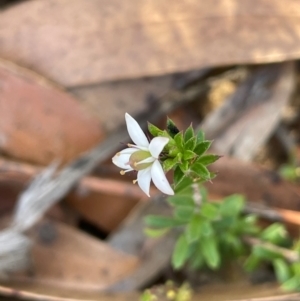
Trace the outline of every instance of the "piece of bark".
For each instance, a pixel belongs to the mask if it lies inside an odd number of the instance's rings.
[[[300,193],[299,188],[295,185],[282,179],[276,172],[265,169],[257,165],[241,161],[233,158],[223,157],[212,165],[211,170],[217,172],[217,177],[210,183],[205,184],[210,193],[222,196],[226,196],[237,193],[242,194],[250,201],[259,202],[268,206],[291,210],[300,211]]]
[[[91,114],[101,122],[107,131],[115,130],[124,121],[124,113],[127,112],[134,116],[151,109],[154,100],[159,98],[170,90],[172,85],[172,76],[160,76],[160,77],[136,79],[137,80],[127,80],[108,83],[104,83],[96,85],[82,86],[69,89],[69,90],[84,106]]]
[[[104,133],[99,122],[93,118],[72,96],[51,83],[30,71],[19,67],[6,61],[0,60],[0,110],[1,114],[0,123],[0,151],[10,157],[25,161],[41,164],[48,164],[56,159],[63,163],[67,162],[75,158],[83,152],[88,150],[100,142],[104,137]]]
[[[254,71],[244,83],[240,85],[235,93],[220,107],[207,116],[200,127],[206,134],[209,139],[214,139],[212,150],[222,155],[226,154],[249,162],[270,136],[274,132],[280,121],[283,110],[289,100],[294,88],[294,82],[295,72],[293,63],[286,63],[284,64],[276,64],[263,66]]]
[[[152,76],[212,66],[248,63],[263,63],[296,59],[300,57],[300,23],[299,18],[300,8],[297,0],[288,0],[283,2],[279,0],[244,0],[182,1],[174,3],[169,0],[155,0],[122,2],[115,0],[92,0],[88,1],[74,0],[48,0],[44,1],[27,1],[0,11],[0,56],[26,66],[67,87],[97,84],[101,82],[129,78],[138,78],[146,76]]]
[[[80,291],[89,290],[95,290],[100,291],[105,289],[122,279],[127,278],[138,266],[138,258],[115,250],[105,243],[66,225],[48,220],[41,222],[30,231],[29,238],[32,239],[33,246],[31,251],[32,255],[33,263],[30,273],[19,274],[12,274],[9,281],[22,283],[41,284],[48,286],[58,287]]]

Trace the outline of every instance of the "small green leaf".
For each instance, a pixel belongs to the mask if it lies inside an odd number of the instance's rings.
[[[287,236],[287,232],[284,226],[285,225],[283,225],[279,223],[273,223],[273,224],[269,226],[265,229],[262,232],[260,236],[263,240],[265,240],[274,244],[278,244],[284,241]]]
[[[161,136],[162,136],[163,130],[162,130],[158,128],[152,124],[148,122],[148,129],[152,136],[153,135],[154,137]]]
[[[299,180],[299,175],[298,168],[297,166],[288,164],[289,165],[284,165],[280,168],[279,173],[283,178],[289,181],[293,181],[292,182]]]
[[[193,164],[190,169],[195,173],[196,177],[200,177],[202,179],[206,180],[210,180],[210,173],[206,167],[200,163],[197,162]]]
[[[294,262],[291,266],[293,272],[296,276],[300,276],[300,262]]]
[[[182,224],[175,220],[171,217],[158,216],[154,215],[150,215],[145,218],[145,222],[147,226],[155,228],[168,228],[177,226]]]
[[[201,235],[201,231],[202,221],[201,216],[197,215],[194,215],[187,226],[186,231],[186,236],[189,243],[191,243],[199,239]]]
[[[189,150],[193,151],[196,145],[196,139],[197,138],[193,137],[191,138],[184,144],[184,148],[185,150]]]
[[[201,252],[197,252],[197,254],[195,254],[191,262],[191,268],[194,269],[201,269],[199,268],[203,267],[204,263],[204,258]]]
[[[185,176],[180,167],[178,166],[177,166],[174,171],[173,182],[174,180],[174,185],[176,186],[183,180]]]
[[[288,280],[291,276],[291,271],[289,266],[286,261],[281,258],[277,258],[272,262],[276,276],[279,282],[284,282]]]
[[[184,133],[180,132],[174,136],[174,140],[177,146],[180,150],[183,150],[184,141],[183,138],[183,134]]]
[[[234,195],[231,195],[225,198],[221,204],[220,207],[220,214],[223,216],[235,216],[241,213],[241,212],[244,207],[245,201],[243,196],[241,195],[236,195],[238,194]]]
[[[163,161],[163,170],[166,172],[172,169],[178,162],[177,158],[168,158],[170,159],[165,159],[167,160]]]
[[[198,158],[197,161],[198,162],[206,166],[211,164],[218,160],[220,157],[221,156],[210,154],[206,154],[208,155],[204,155]]]
[[[253,254],[262,259],[269,260],[271,260],[276,259],[281,257],[281,253],[280,255],[279,253],[269,249],[261,245],[256,245],[251,249],[253,250]]]
[[[194,151],[198,156],[202,156],[209,148],[211,144],[211,141],[203,141],[199,143],[198,143],[194,149]]]
[[[260,265],[262,261],[261,258],[253,254],[251,254],[247,259],[244,264],[244,266],[245,270],[249,272],[253,271]]]
[[[192,179],[188,177],[184,176],[180,182],[175,185],[174,189],[175,193],[180,193],[192,184],[194,183]]]
[[[172,255],[172,266],[175,268],[173,269],[178,269],[182,267],[186,261],[189,253],[189,245],[185,236],[186,235],[181,235],[177,241],[175,246],[174,251]]]
[[[194,138],[194,131],[192,125],[190,125],[187,129],[184,134],[184,142],[186,142],[192,138],[193,136]]]
[[[184,173],[188,171],[189,169],[189,162],[187,161],[182,162],[179,166],[180,168]]]
[[[199,130],[197,134],[197,144],[199,144],[199,142],[203,142],[205,139],[205,135],[203,131],[201,130]]]
[[[295,277],[291,278],[282,284],[281,288],[285,291],[298,291],[300,288],[300,277],[298,276],[293,276]]]
[[[218,217],[219,213],[219,211],[216,205],[217,204],[207,203],[206,203],[201,206],[201,215],[206,218],[210,220],[213,220]]]
[[[203,237],[201,243],[202,254],[203,254],[206,263],[210,268],[214,269],[218,268],[220,265],[220,256],[216,239],[214,236],[209,236],[211,237]]]
[[[145,234],[150,237],[155,238],[160,237],[166,234],[169,230],[170,229],[156,229],[146,228],[144,231]]]
[[[192,217],[194,212],[194,208],[193,207],[185,206],[178,206],[175,208],[174,215],[176,219],[176,220],[183,221],[187,222],[191,220]]]
[[[188,160],[192,159],[196,157],[196,154],[190,150],[185,150],[183,154],[183,160]]]
[[[169,118],[167,120],[167,131],[169,135],[170,135],[173,139],[175,135],[179,133],[179,130],[173,121]]]
[[[214,229],[212,225],[209,221],[203,221],[202,219],[201,232],[201,236],[207,236],[205,237],[213,236],[215,232],[214,233]]]
[[[176,206],[180,206],[195,207],[195,204],[193,199],[191,195],[187,195],[175,194],[174,196],[168,197],[167,201],[172,205]]]
[[[235,235],[234,235],[229,232],[227,232],[223,237],[226,243],[230,249],[231,250],[235,251],[237,254],[241,254],[244,249],[243,243],[242,242],[240,238]]]

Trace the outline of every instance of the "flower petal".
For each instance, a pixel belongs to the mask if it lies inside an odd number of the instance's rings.
[[[149,150],[152,156],[157,159],[167,143],[169,142],[169,138],[165,137],[156,137],[152,139],[149,146]]]
[[[126,112],[125,117],[127,128],[129,135],[134,143],[138,146],[140,146],[148,148],[149,144],[148,140],[146,136],[139,125],[134,118],[133,118],[127,113]]]
[[[174,195],[174,192],[169,183],[165,175],[161,165],[159,161],[157,159],[152,165],[151,170],[151,174],[152,180],[156,187],[161,191],[166,194],[170,195]]]
[[[130,157],[133,152],[129,151],[130,149],[128,148],[118,153],[112,158],[112,162],[117,166],[120,168],[125,169],[130,169],[132,170],[131,166],[129,164]],[[138,151],[137,149],[134,151]]]
[[[137,178],[138,184],[142,191],[149,197],[150,197],[149,191],[150,191],[151,173],[151,167],[138,171]]]

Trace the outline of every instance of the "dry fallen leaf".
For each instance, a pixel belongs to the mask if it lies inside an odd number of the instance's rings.
[[[100,142],[104,135],[99,122],[92,118],[76,100],[72,96],[40,77],[27,70],[1,60],[0,63],[0,108],[1,112],[0,125],[0,148],[2,152],[11,157],[40,164],[48,164],[56,159],[65,162],[75,158],[81,153],[88,150]]]
[[[53,222],[44,220],[32,229],[29,236],[33,242],[32,257],[33,265],[30,273],[19,274],[13,274],[10,279],[11,283],[18,282],[22,285],[37,284],[42,284],[46,286],[69,289],[76,291],[80,291],[95,290],[100,291],[125,278],[135,270],[138,264],[138,258],[115,250],[108,245],[75,229],[57,222]]]
[[[67,87],[97,84],[106,81],[159,75],[205,67],[234,64],[272,62],[300,58],[300,7],[297,0],[268,0],[264,1],[254,0],[222,0],[200,1],[187,0],[174,2],[170,0],[123,1],[113,0],[45,0],[43,1],[27,1],[0,11],[0,56],[6,58],[33,69],[43,75]]]

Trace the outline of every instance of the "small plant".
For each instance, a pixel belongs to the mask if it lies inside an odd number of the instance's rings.
[[[175,269],[179,269],[187,264],[191,267],[198,269],[204,266],[214,270],[220,268],[224,261],[229,260],[244,259],[244,266],[246,270],[250,271],[256,268],[263,262],[268,262],[272,264],[277,278],[282,284],[282,288],[286,290],[300,290],[300,243],[293,243],[283,225],[275,223],[263,230],[258,226],[256,216],[243,214],[245,199],[240,195],[231,195],[222,200],[213,203],[208,201],[206,190],[203,186],[203,182],[210,181],[216,176],[208,170],[208,166],[221,157],[214,154],[207,154],[211,144],[202,131],[195,133],[193,127],[189,126],[184,132],[179,130],[171,119],[167,120],[166,130],[162,130],[149,123],[147,128],[154,138],[149,142],[142,130],[134,119],[127,112],[125,116],[128,131],[131,138],[135,144],[129,144],[127,148],[113,156],[113,163],[122,169],[121,174],[132,171],[137,171],[137,179],[133,181],[149,196],[151,179],[159,190],[168,195],[167,201],[172,208],[172,216],[147,216],[145,221],[147,226],[146,233],[150,236],[155,237],[160,236],[173,229],[177,229],[179,236],[172,255],[172,264]],[[155,296],[149,291],[145,291],[142,301],[152,301]],[[172,185],[170,185],[164,173],[173,170],[174,175]]]

